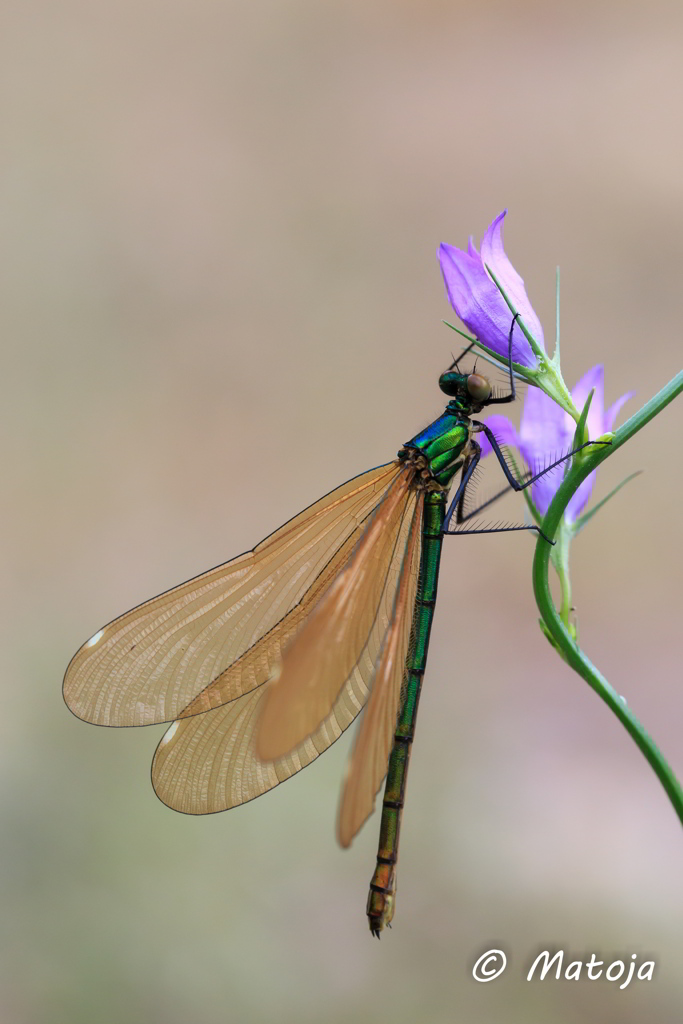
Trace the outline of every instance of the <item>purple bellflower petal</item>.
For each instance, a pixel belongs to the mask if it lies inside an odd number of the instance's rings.
[[[560,453],[571,441],[575,427],[574,422],[568,414],[544,392],[537,388],[531,386],[527,392],[520,427],[521,449],[526,458],[530,456],[535,459],[550,453]]]
[[[582,409],[589,392],[593,386],[596,389],[587,418],[587,425],[590,439],[594,439],[611,430],[618,414],[625,403],[636,394],[633,390],[618,398],[608,410],[604,412],[604,375],[602,366],[596,366],[580,380],[571,394],[577,409]],[[593,471],[581,484],[570,500],[565,511],[565,520],[570,523],[577,519],[590,498],[596,477],[596,471]]]
[[[635,391],[630,391],[625,394],[615,401],[612,406],[608,409],[604,415],[604,421],[603,426],[605,431],[611,431],[618,415],[621,409],[626,402],[635,396]]]
[[[520,429],[520,450],[530,468],[534,473],[540,471],[544,465],[559,457],[569,448],[573,435],[571,417],[562,409],[545,393],[536,388],[530,388],[527,393]],[[559,466],[532,484],[532,498],[541,515],[545,515],[552,499],[563,478],[563,468]]]
[[[506,445],[520,449],[520,441],[518,433],[514,425],[503,415],[496,414],[491,416],[485,421],[500,446]],[[476,439],[481,448],[481,454],[483,458],[492,452],[492,447],[489,440],[484,432],[476,433]]]
[[[598,364],[582,376],[572,391],[572,399],[578,411],[581,412],[591,390],[595,391],[588,413],[586,423],[589,438],[593,440],[605,432],[604,424],[604,369],[602,365]],[[565,413],[570,425],[575,429],[574,421]]]
[[[482,343],[506,359],[509,351],[510,310],[498,289],[487,272],[484,264],[488,263],[539,345],[543,348],[543,332],[539,321],[527,297],[523,281],[506,256],[503,245],[502,224],[507,211],[503,211],[493,222],[483,237],[480,254],[470,237],[467,252],[444,243],[439,247],[438,256],[449,300],[459,317]],[[514,326],[512,352],[513,362],[535,368],[537,361],[519,326]]]
[[[622,396],[605,413],[604,404],[604,369],[600,364],[587,371],[572,391],[572,398],[577,408],[581,410],[590,392],[594,387],[595,391],[588,413],[586,423],[589,439],[594,440],[611,429],[621,408],[636,392],[630,392]],[[581,484],[570,500],[565,511],[565,520],[571,524],[577,519],[590,498],[596,477],[596,471],[593,471]]]
[[[527,296],[522,278],[515,269],[505,253],[503,241],[503,221],[508,210],[504,210],[492,223],[485,234],[481,244],[481,258],[483,263],[491,268],[503,286],[516,309],[519,313],[529,331],[542,348],[544,348],[544,339],[542,326]]]
[[[576,426],[574,420],[540,389],[531,387],[526,396],[518,440],[514,428],[503,416],[495,415],[485,420],[497,436],[505,439],[503,443],[515,444],[534,473],[543,468],[544,463],[548,463],[566,453],[572,447]],[[611,430],[618,414],[624,404],[635,392],[630,392],[618,399],[608,410],[604,411],[604,372],[602,366],[596,365],[583,376],[572,391],[572,399],[578,409],[582,409],[591,390],[595,390],[587,418],[588,435],[592,440]],[[560,465],[532,484],[533,501],[541,515],[545,514],[564,477],[566,466]],[[595,470],[581,484],[570,500],[565,511],[565,519],[569,524],[577,519],[590,497],[596,476]],[[491,446],[481,433],[479,437],[483,455],[490,454]],[[503,427],[501,420],[509,425]]]
[[[595,469],[580,485],[569,501],[565,510],[564,517],[566,522],[573,523],[579,516],[590,498],[596,477],[597,472]]]

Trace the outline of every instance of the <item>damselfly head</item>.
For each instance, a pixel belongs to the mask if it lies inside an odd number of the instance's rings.
[[[492,391],[490,382],[484,375],[477,373],[463,374],[450,369],[439,377],[439,387],[448,397],[473,400],[479,404],[483,404],[491,397]]]
[[[451,368],[442,374],[439,379],[439,386],[442,391],[450,397],[464,397],[467,393],[467,385],[468,375],[459,372]]]

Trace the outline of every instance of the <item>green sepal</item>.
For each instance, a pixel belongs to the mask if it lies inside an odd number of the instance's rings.
[[[579,414],[574,404],[570,393],[563,379],[558,360],[551,360],[527,328],[501,284],[490,267],[486,264],[486,269],[505,301],[513,316],[517,316],[517,321],[533,352],[538,360],[537,368],[522,367],[518,364],[513,364],[514,368],[519,370],[531,383],[539,387],[562,408],[578,423]],[[507,366],[507,362],[499,354],[486,349],[502,363]]]
[[[451,329],[455,331],[469,342],[472,343],[477,343],[477,339],[469,335],[468,334],[449,322],[444,320],[441,321]]]
[[[575,448],[589,438],[586,437],[586,425],[587,417],[596,388],[592,388],[588,395],[580,416],[575,433],[574,441]]]
[[[501,365],[497,359],[491,358],[485,351],[477,350],[477,360],[481,359],[494,366],[500,369]],[[514,378],[520,382],[526,384],[531,383],[514,370],[514,363],[512,373]],[[506,363],[504,368],[509,377],[509,369]],[[481,347],[477,342],[479,350]]]
[[[586,430],[586,425],[587,417],[596,388],[592,388],[588,395],[578,421],[574,436],[573,448],[577,448],[586,441],[589,440]],[[589,452],[588,448],[576,453],[575,458],[581,458],[584,451]]]
[[[551,362],[552,365],[561,376],[560,361],[560,267],[556,266],[556,336],[554,353]]]
[[[539,344],[530,332],[517,312],[503,287],[490,267],[485,263],[485,267],[489,275],[500,292],[513,315],[517,317],[517,321],[532,350],[541,364],[545,363],[549,360],[544,350]]]
[[[488,355],[481,356],[494,365],[498,366],[503,365],[506,370],[510,370],[507,361],[503,361],[498,353],[490,349],[477,339],[471,336],[446,320],[441,320],[445,325],[457,333],[469,342],[476,344],[478,348]],[[512,364],[513,371],[517,377],[533,384],[535,382],[528,376],[529,368],[513,361]]]

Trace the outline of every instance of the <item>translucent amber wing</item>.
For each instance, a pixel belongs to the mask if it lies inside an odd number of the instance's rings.
[[[421,494],[414,515],[391,622],[384,639],[370,696],[354,745],[342,791],[338,815],[337,833],[340,844],[347,847],[374,809],[375,797],[386,775],[400,708],[406,662],[409,651],[411,630],[419,574],[423,499]]]
[[[316,603],[338,573],[345,565],[361,537],[365,524],[361,523],[335,553],[296,606],[283,617],[274,628],[254,644],[235,662],[203,690],[183,711],[179,718],[191,717],[227,703],[263,684],[278,671],[284,649],[296,634]]]
[[[385,634],[391,620],[412,519],[412,507],[402,523],[376,616],[366,644],[329,713],[315,731],[289,754],[265,764],[256,757],[254,749],[254,731],[268,687],[260,687],[212,710],[175,722],[166,732],[157,749],[152,768],[152,781],[158,796],[172,808],[186,813],[201,814],[225,810],[257,797],[299,771],[331,745],[351,723],[365,704]]]
[[[375,512],[345,569],[337,575],[283,654],[279,673],[268,687],[261,709],[256,738],[256,754],[264,762],[276,760],[298,747],[328,715],[366,644],[376,617],[402,524],[409,506],[411,517],[417,494],[411,487],[413,469],[407,467],[398,477]]]
[[[177,719],[198,694],[278,624],[302,599],[337,552],[357,530],[402,470],[401,463],[391,463],[355,477],[305,510],[251,550],[139,606],[105,626],[78,651],[68,667],[64,682],[64,699],[75,715],[95,724],[114,726],[144,725]],[[234,698],[264,680],[263,671],[256,681],[249,671],[243,679],[238,671],[231,677],[229,692]]]

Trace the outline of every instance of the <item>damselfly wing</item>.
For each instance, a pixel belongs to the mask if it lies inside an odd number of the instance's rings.
[[[443,537],[459,530],[479,509],[464,511],[464,496],[481,453],[475,434],[485,430],[510,487],[520,491],[569,455],[520,482],[513,476],[490,430],[472,417],[486,405],[515,399],[511,361],[509,395],[497,398],[483,375],[460,373],[456,361],[438,382],[450,400],[443,414],[399,449],[398,458],[347,481],[291,520],[251,550],[134,608],[95,633],[74,656],[64,678],[64,700],[77,717],[101,726],[135,726],[172,722],[157,747],[151,775],[156,793],[170,808],[195,815],[227,810],[263,794],[308,765],[327,749],[368,705],[352,751],[340,801],[337,828],[339,843],[347,847],[374,809],[375,797],[386,777],[377,861],[366,909],[371,930],[377,937],[394,913],[399,834],[408,767],[435,606]],[[462,477],[447,511],[447,495],[457,473]]]

